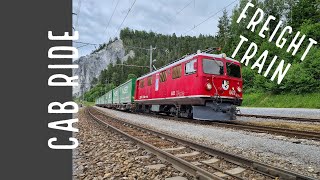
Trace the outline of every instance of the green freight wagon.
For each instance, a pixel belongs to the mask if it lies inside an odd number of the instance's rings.
[[[112,96],[113,94],[113,107],[123,110],[129,110],[133,102],[134,98],[135,85],[136,79],[130,79],[128,81],[113,89]]]
[[[101,97],[100,97],[96,99],[96,105],[99,106],[101,105]]]
[[[105,99],[106,95],[105,93],[102,97],[101,95],[101,101],[104,106],[106,103],[106,97]]]
[[[105,94],[105,98],[106,100],[105,105],[106,103],[107,107],[111,107],[113,103],[113,90],[111,90]]]
[[[119,86],[120,94],[120,103],[123,104],[132,103],[134,99],[135,84],[136,80],[135,79],[131,79]]]
[[[99,99],[100,99],[100,105],[103,105],[104,104],[104,100],[102,95]]]
[[[113,93],[113,105],[119,105],[120,104],[119,91],[119,86],[114,89],[113,90],[112,95]]]

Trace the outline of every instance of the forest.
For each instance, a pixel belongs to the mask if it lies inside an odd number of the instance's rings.
[[[257,70],[250,68],[255,61],[252,61],[250,66],[246,66],[242,65],[242,73],[244,84],[244,94],[257,93],[266,93],[275,95],[284,94],[292,94],[303,95],[320,92],[320,50],[319,46],[320,38],[320,0],[291,0],[287,1],[279,0],[254,0],[250,1],[258,8],[261,8],[265,14],[264,19],[270,15],[274,16],[278,20],[283,21],[283,27],[288,25],[291,26],[294,32],[299,31],[318,42],[310,51],[303,61],[299,60],[304,51],[298,51],[295,57],[286,52],[288,45],[281,49],[276,46],[275,40],[270,42],[267,40],[272,30],[276,28],[277,22],[270,22],[269,27],[270,31],[266,32],[266,39],[262,39],[257,33],[249,31],[246,27],[250,18],[242,19],[241,23],[236,22],[245,5],[247,4],[248,0],[240,0],[237,6],[232,10],[232,14],[228,14],[225,9],[218,22],[218,32],[214,35],[185,36],[169,35],[160,34],[150,31],[140,31],[127,28],[122,29],[120,33],[120,39],[123,41],[126,52],[133,50],[135,53],[135,57],[122,63],[119,58],[114,64],[109,64],[107,68],[101,72],[100,76],[92,81],[91,89],[84,94],[84,99],[91,102],[114,87],[133,77],[138,77],[149,72],[149,51],[142,48],[147,48],[151,45],[157,49],[153,50],[154,67],[159,68],[187,54],[195,53],[198,49],[202,50],[211,47],[221,47],[221,51],[212,52],[216,54],[224,53],[228,56],[231,57],[240,40],[240,34],[259,45],[258,54],[262,54],[267,48],[270,57],[277,55],[292,65],[282,82],[278,85],[276,81],[270,81],[272,73],[266,78],[262,74],[257,74]],[[234,59],[240,60],[247,49],[241,48]],[[115,40],[114,38],[91,53],[95,53],[103,49]],[[256,8],[252,8],[247,11],[247,16],[252,17],[255,12]],[[290,34],[285,37],[289,42],[293,39],[295,34]],[[303,43],[299,49],[305,49],[309,43]],[[263,23],[257,27],[257,31],[261,30]],[[267,59],[266,66],[271,63],[271,59]]]

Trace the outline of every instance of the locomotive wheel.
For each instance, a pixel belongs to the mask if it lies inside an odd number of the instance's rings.
[[[170,112],[170,116],[176,116],[178,114],[176,113],[177,111],[175,107],[171,107],[169,111]]]

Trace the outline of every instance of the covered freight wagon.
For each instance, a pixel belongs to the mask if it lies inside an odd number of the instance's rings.
[[[100,97],[96,99],[96,105],[98,106],[102,106],[103,102],[102,104],[102,98],[104,97]]]
[[[112,102],[113,106],[114,107],[115,107],[119,105],[120,104],[119,91],[119,87],[115,87],[117,88],[113,89],[112,95],[113,93],[113,104]]]
[[[115,106],[117,109],[126,110],[130,110],[130,108],[134,106],[132,106],[134,100],[135,86],[136,79],[131,79],[126,82],[122,84],[113,90],[113,102]]]
[[[105,94],[105,101],[106,105],[105,106],[109,108],[112,107],[113,101],[113,90],[111,90]]]
[[[105,95],[103,95],[102,97],[101,95],[100,102],[101,100],[101,104],[103,107],[106,103]]]

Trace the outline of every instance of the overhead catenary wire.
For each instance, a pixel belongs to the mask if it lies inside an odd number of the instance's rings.
[[[190,32],[191,31],[192,31],[198,27],[202,24],[209,20],[215,16],[219,13],[223,11],[225,9],[233,4],[239,0],[236,0],[232,2],[220,10],[215,13],[211,15],[207,18],[198,24],[196,25],[195,26],[184,33],[181,35],[184,35]]]
[[[230,6],[236,2],[238,1],[236,0],[235,0],[217,12],[211,15],[203,21],[196,25],[195,25],[189,30],[182,34],[183,35],[187,34],[188,32],[192,31],[198,27],[202,24],[215,16],[219,13],[223,11],[223,9],[225,9]],[[122,21],[115,35],[119,32],[122,26],[132,9],[136,2],[136,0],[134,0],[134,1],[128,11],[126,15]],[[188,1],[188,3],[176,13],[176,15],[173,19],[189,6],[193,3],[191,2],[195,2],[195,0],[190,0],[192,1]],[[127,48],[133,48],[138,49],[149,50],[149,48],[137,47],[131,46],[127,46]],[[88,44],[93,45],[97,45],[99,44],[76,41],[73,41],[76,43]],[[109,20],[106,29],[107,31],[107,29],[110,24],[111,18],[112,20],[113,15],[112,15]],[[116,5],[114,9],[114,13],[119,2],[119,0],[118,0]],[[156,48],[159,50],[163,50],[166,52],[167,52],[166,49],[162,49]],[[172,19],[169,19],[167,20],[172,22]],[[80,2],[82,0],[79,0],[79,4]],[[81,5],[80,3],[79,5]],[[178,54],[180,54],[179,52]],[[169,43],[169,40],[168,41]]]
[[[97,45],[99,44],[85,42],[79,41],[72,41],[75,43],[86,44],[93,45]]]
[[[176,15],[180,14],[183,10],[189,6],[193,1],[194,1],[196,0],[191,0],[189,3],[184,6],[181,10],[176,13]]]
[[[140,49],[143,50],[150,50],[150,48],[146,48],[133,46],[126,46],[126,48]]]
[[[128,16],[133,7],[136,2],[136,0],[134,0],[134,1],[128,11],[126,15],[118,28],[118,29],[114,36],[116,36],[116,35],[120,30],[121,27]]]
[[[149,66],[142,66],[130,64],[115,64],[113,65],[121,66],[134,67],[145,68],[149,68]]]
[[[81,44],[83,45],[76,47],[79,49],[87,46],[90,45],[94,46],[95,49],[97,49],[96,45],[99,45],[97,44],[84,42],[78,41],[73,41],[73,43],[76,43]]]
[[[176,15],[172,18],[168,18],[166,15],[166,20],[172,24],[174,20],[174,18],[175,20],[177,16],[191,4],[192,2],[193,1],[194,1],[195,4],[195,0],[193,0],[192,0],[190,1],[189,1],[186,5],[174,14]],[[157,29],[159,29],[158,27]]]
[[[107,30],[113,17],[116,10],[120,1],[121,0],[118,0],[116,5],[113,11],[111,16],[110,17],[108,23],[106,27],[105,32],[107,32]],[[110,36],[110,35],[108,32],[109,36]]]
[[[78,23],[81,10],[81,4],[82,0],[79,0],[78,3],[78,8],[76,14],[75,12],[76,17],[77,15],[76,20],[75,28],[77,31],[78,27]]]
[[[86,44],[82,45],[75,48],[79,49],[83,47],[85,47],[91,44]]]

